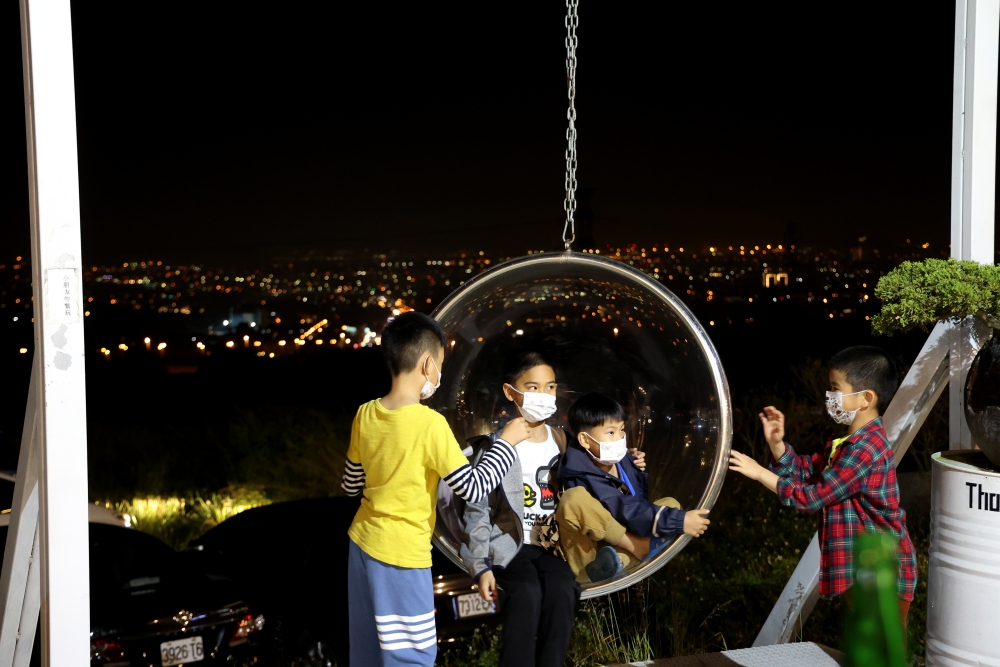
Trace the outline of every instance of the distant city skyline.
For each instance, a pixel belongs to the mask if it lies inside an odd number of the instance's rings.
[[[254,266],[171,263],[153,259],[84,267],[85,312],[89,345],[106,357],[144,349],[168,357],[252,349],[258,355],[273,358],[297,353],[301,346],[372,347],[387,317],[412,308],[429,312],[446,296],[472,278],[510,257],[475,253],[348,253],[324,257],[277,258]],[[798,314],[816,319],[869,319],[879,308],[873,292],[879,277],[904,260],[947,255],[947,250],[904,238],[893,248],[880,249],[859,238],[856,246],[843,250],[764,244],[697,247],[628,244],[584,251],[630,264],[661,282],[688,304],[707,328],[753,326],[762,313],[774,318],[773,309],[794,305]],[[0,343],[27,354],[33,334],[30,263],[21,255],[8,260],[0,255]]]
[[[118,253],[114,256],[83,262],[87,264],[115,265],[119,263],[145,262],[187,265],[263,267],[275,262],[349,260],[364,257],[426,258],[429,254],[443,258],[462,258],[478,254],[498,258],[509,258],[541,252],[558,252],[562,250],[561,244],[546,249],[539,244],[531,247],[501,249],[484,246],[455,247],[429,251],[419,248],[388,248],[376,238],[363,246],[354,247],[330,243],[313,246],[306,244],[290,244],[286,247],[273,245],[244,252],[234,249],[213,255],[195,250],[180,250]],[[914,252],[936,257],[949,257],[951,244],[931,242],[922,238],[883,238],[879,241],[867,237],[853,238],[844,236],[832,239],[833,243],[794,243],[799,234],[790,235],[787,231],[772,238],[745,238],[754,234],[742,234],[739,240],[679,242],[663,238],[650,238],[643,242],[637,241],[584,245],[578,240],[571,249],[576,252],[601,252],[632,247],[673,247],[679,251],[698,252],[714,250],[715,246],[732,249],[744,246],[808,248],[823,252],[845,253],[860,261],[865,251],[895,254]],[[29,262],[30,249],[25,242],[22,248],[8,249],[0,254],[0,263]],[[1000,261],[1000,248],[995,253]]]

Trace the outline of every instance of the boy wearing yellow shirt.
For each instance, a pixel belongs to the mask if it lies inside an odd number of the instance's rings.
[[[351,541],[348,568],[350,660],[352,667],[388,667],[398,665],[433,665],[437,649],[431,568],[431,547],[438,482],[443,479],[459,497],[472,502],[480,501],[499,484],[515,459],[513,447],[529,436],[529,430],[523,417],[509,423],[494,446],[475,467],[470,466],[444,417],[419,402],[430,397],[440,384],[446,337],[438,322],[425,315],[410,311],[391,320],[381,335],[381,348],[392,377],[392,388],[386,396],[362,405],[354,419],[342,487],[350,496],[362,495],[361,505],[348,532]]]

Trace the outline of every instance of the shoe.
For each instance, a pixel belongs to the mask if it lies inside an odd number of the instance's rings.
[[[647,562],[653,559],[665,548],[671,543],[670,539],[663,537],[654,537],[650,539],[650,552],[644,557],[642,562]]]
[[[586,566],[586,572],[592,583],[614,578],[624,568],[620,557],[615,549],[611,546],[605,546],[598,550],[595,560]]]

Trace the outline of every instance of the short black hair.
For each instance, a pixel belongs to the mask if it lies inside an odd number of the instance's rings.
[[[390,372],[394,377],[414,369],[424,352],[436,353],[438,349],[444,348],[447,340],[444,330],[436,320],[422,313],[412,311],[400,315],[390,320],[382,331],[380,344],[385,362]]]
[[[516,381],[527,371],[539,366],[545,365],[554,369],[554,367],[542,353],[535,351],[525,351],[508,356],[504,361],[503,370],[504,382],[513,386]]]
[[[625,421],[625,411],[618,402],[600,393],[589,393],[577,399],[569,409],[567,414],[568,422],[573,433],[578,434],[584,430],[600,426],[609,421]]]
[[[831,368],[841,371],[854,391],[872,390],[877,394],[876,411],[881,415],[892,399],[899,386],[899,379],[895,364],[886,352],[876,346],[854,346],[843,350],[834,355],[831,360]]]

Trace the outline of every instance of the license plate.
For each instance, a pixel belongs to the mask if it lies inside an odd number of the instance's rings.
[[[495,604],[484,600],[478,593],[460,595],[453,598],[455,600],[456,614],[458,618],[462,618],[493,614],[496,610]]]
[[[169,667],[176,665],[198,662],[204,659],[203,641],[201,636],[197,636],[184,639],[160,643],[161,661],[163,667]]]

